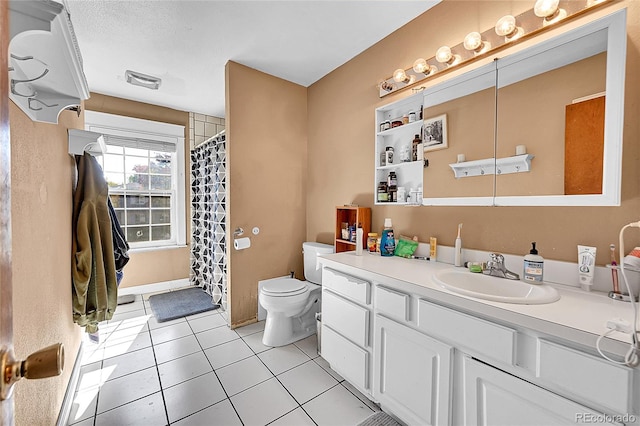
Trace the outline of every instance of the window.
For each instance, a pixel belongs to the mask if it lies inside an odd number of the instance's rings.
[[[185,244],[184,151],[184,127],[175,125],[87,111],[85,117],[87,130],[104,134],[107,151],[99,160],[109,187],[109,194],[120,224],[124,231],[131,248],[156,247]]]

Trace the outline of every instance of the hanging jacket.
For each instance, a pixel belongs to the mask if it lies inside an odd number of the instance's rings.
[[[109,197],[107,197],[108,208],[112,226],[112,234],[114,249],[115,267],[117,271],[121,271],[130,259],[128,254],[129,246],[126,240],[125,235],[118,221],[116,213]]]
[[[87,333],[96,333],[99,322],[111,319],[117,305],[117,292],[115,260],[111,222],[107,203],[108,187],[96,158],[85,152],[84,156],[76,156],[77,163],[78,179],[73,202],[72,245],[72,286],[73,318],[75,323],[86,328]]]

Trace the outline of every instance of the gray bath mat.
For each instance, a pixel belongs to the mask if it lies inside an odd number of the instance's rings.
[[[358,424],[358,426],[402,426],[395,419],[383,411],[379,411],[376,413],[371,415]]]
[[[218,308],[220,306],[213,303],[211,296],[206,293],[199,287],[194,287],[150,296],[148,299],[153,313],[158,322],[162,322],[186,316],[197,314]]]
[[[366,419],[357,425],[359,426],[401,426],[397,421],[385,412],[380,411],[370,416]]]

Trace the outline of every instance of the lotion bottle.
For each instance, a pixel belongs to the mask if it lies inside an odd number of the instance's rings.
[[[532,242],[532,247],[529,253],[524,256],[524,261],[523,280],[532,284],[543,284],[543,276],[544,260],[542,256],[538,255],[538,252],[536,248],[536,242]]]
[[[455,241],[454,254],[454,266],[458,267],[462,266],[462,249],[461,230],[463,225],[461,222],[458,226],[458,231],[457,236]]]
[[[356,243],[355,254],[358,256],[362,256],[363,252],[363,229],[361,224],[358,224],[358,226],[356,230]]]

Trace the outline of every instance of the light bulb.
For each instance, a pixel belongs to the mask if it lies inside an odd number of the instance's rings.
[[[534,6],[534,11],[535,15],[541,18],[549,18],[553,16],[557,12],[559,4],[559,0],[537,0]]]
[[[483,48],[483,43],[481,35],[479,32],[470,32],[464,39],[463,44],[464,48],[470,51],[477,51]]]
[[[404,69],[398,69],[394,71],[393,76],[394,81],[398,82],[399,83],[408,83],[410,80],[407,76]]]
[[[511,15],[505,15],[498,20],[495,26],[495,31],[498,36],[508,37],[514,34],[517,29],[515,17]]]
[[[435,57],[438,62],[443,63],[448,63],[452,60],[453,56],[450,47],[446,46],[441,46],[437,51]]]
[[[429,68],[427,63],[425,59],[423,58],[419,58],[414,62],[413,66],[413,70],[417,73],[425,73],[428,69]]]

